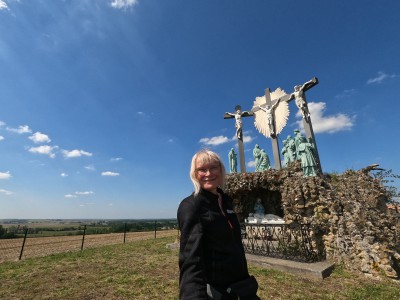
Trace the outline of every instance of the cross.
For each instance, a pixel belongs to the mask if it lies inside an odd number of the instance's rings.
[[[295,99],[296,104],[299,108],[302,114],[303,118],[303,126],[306,134],[306,138],[311,139],[315,147],[314,152],[316,161],[317,161],[319,171],[322,175],[322,169],[319,156],[316,142],[311,121],[310,114],[308,110],[307,103],[305,95],[305,92],[313,87],[318,84],[318,79],[317,80],[316,76],[302,85],[295,86],[293,94],[286,95],[284,101],[290,102],[291,100]]]
[[[242,117],[246,117],[253,116],[253,113],[248,111],[241,111],[241,107],[242,106],[238,105],[235,108],[236,112],[232,113],[226,112],[224,115],[224,119],[226,119],[235,118],[236,122],[235,121],[236,134],[238,141],[238,145],[240,161],[240,169],[242,173],[246,172],[244,153],[243,139],[242,124]]]
[[[270,134],[272,146],[275,165],[275,169],[279,170],[280,169],[282,168],[281,163],[279,148],[278,139],[277,141],[277,136],[275,133],[275,123],[274,110],[273,108],[271,112],[272,114],[272,127],[274,130],[274,134]],[[260,106],[264,108],[269,105],[271,108],[275,107],[278,102],[281,101],[287,101],[286,99],[288,95],[285,95],[284,97],[277,99],[273,101],[271,99],[271,92],[269,87],[265,91],[265,98],[266,102]],[[261,109],[262,108],[256,107],[252,109],[253,113]]]

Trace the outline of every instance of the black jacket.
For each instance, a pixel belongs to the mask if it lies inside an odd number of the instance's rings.
[[[180,300],[186,300],[193,299],[197,300],[208,299],[206,291],[206,283],[222,288],[227,288],[230,284],[249,277],[245,255],[241,239],[240,225],[236,216],[233,211],[232,203],[232,199],[220,190],[218,191],[222,194],[223,204],[224,216],[221,211],[218,204],[218,196],[205,190],[201,190],[197,196],[192,195],[184,199],[179,206],[177,217],[181,234],[180,243],[179,263],[180,275]]]

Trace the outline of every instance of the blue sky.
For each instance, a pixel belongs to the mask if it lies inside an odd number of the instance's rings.
[[[273,90],[280,87],[288,93],[293,92],[294,85],[301,84],[316,76],[320,82],[306,93],[323,170],[327,172],[342,172],[348,169],[359,169],[374,163],[400,174],[398,130],[400,103],[400,38],[399,1],[373,1],[205,0],[200,1],[156,0],[0,0],[0,218],[175,218],[178,203],[193,190],[188,174],[191,156],[199,149],[205,147],[213,149],[228,163],[228,151],[236,145],[234,121],[222,119],[225,112],[232,112],[238,103],[245,110],[251,110],[255,97],[262,96],[267,86]],[[257,131],[252,118],[244,118],[245,153],[248,172],[253,170],[252,150],[257,142],[272,158],[271,142]],[[282,139],[299,127],[300,118],[295,104],[291,101],[289,121],[281,134]]]

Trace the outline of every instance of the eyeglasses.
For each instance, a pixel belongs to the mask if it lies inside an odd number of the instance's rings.
[[[220,169],[220,165],[216,165],[212,166],[208,168],[200,168],[196,169],[196,172],[200,175],[206,175],[208,171],[209,172],[212,174],[214,174],[218,173]]]

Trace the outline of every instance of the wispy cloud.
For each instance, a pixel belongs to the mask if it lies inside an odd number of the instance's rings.
[[[67,194],[63,196],[66,198],[75,198],[78,196],[71,194]]]
[[[30,149],[27,151],[34,153],[47,155],[51,158],[53,158],[56,156],[54,152],[58,147],[57,146],[53,146],[43,145],[41,146],[28,148]]]
[[[78,195],[91,195],[95,193],[92,191],[81,191],[83,192],[79,191],[76,191],[75,194]]]
[[[74,149],[76,150],[67,151],[69,150],[62,150],[62,152],[65,158],[72,158],[84,156],[92,156],[92,153],[84,151],[85,150],[80,150]]]
[[[68,177],[68,174],[63,172],[63,173],[60,174],[61,177]]]
[[[250,135],[248,135],[244,134],[243,137],[243,143],[249,143],[253,141],[254,140],[252,136]],[[237,142],[235,141],[237,141],[236,135],[233,139],[233,141]]]
[[[0,193],[2,193],[6,195],[10,195],[14,193],[12,192],[4,189],[0,189]]]
[[[123,160],[123,158],[119,157],[115,157],[117,158],[111,158],[110,160],[111,162],[115,162]]]
[[[116,172],[106,171],[107,172],[102,172],[101,175],[104,176],[119,176],[120,174]]]
[[[27,133],[31,133],[32,131],[29,127],[28,125],[22,125],[17,128],[8,127],[6,128],[8,131],[20,134]]]
[[[4,140],[4,137],[2,136],[0,136],[0,141]]]
[[[89,166],[85,166],[84,168],[90,171],[94,171],[97,169],[93,166],[95,165],[87,165]]]
[[[341,131],[351,130],[354,125],[355,116],[351,117],[341,113],[331,116],[323,116],[326,109],[326,103],[322,102],[310,102],[308,105],[311,114],[311,118],[314,132],[317,133],[322,133],[326,132],[329,133],[333,133]],[[300,128],[303,128],[303,124],[302,119],[296,122]],[[301,118],[301,113],[297,111],[296,117]]]
[[[12,177],[9,171],[5,172],[0,172],[0,179],[8,179]]]
[[[40,132],[37,132],[35,133],[29,137],[34,143],[47,143],[51,142],[51,139],[48,137],[49,136]]]
[[[392,74],[390,75],[383,72],[378,72],[377,76],[373,78],[371,78],[367,80],[367,84],[380,84],[387,79],[394,78],[398,75]]]
[[[254,161],[250,161],[247,163],[247,167],[251,167],[249,168],[254,167],[255,167],[255,161],[253,160]]]
[[[138,0],[112,0],[110,4],[113,8],[120,9],[127,9],[134,6],[138,4]]]
[[[228,137],[224,136],[215,136],[217,137],[206,138],[202,138],[198,141],[201,143],[205,145],[214,146],[220,145],[231,141],[230,140]]]
[[[349,90],[345,90],[341,93],[335,96],[335,98],[339,99],[351,97],[353,95],[357,92],[356,89],[347,89]]]

